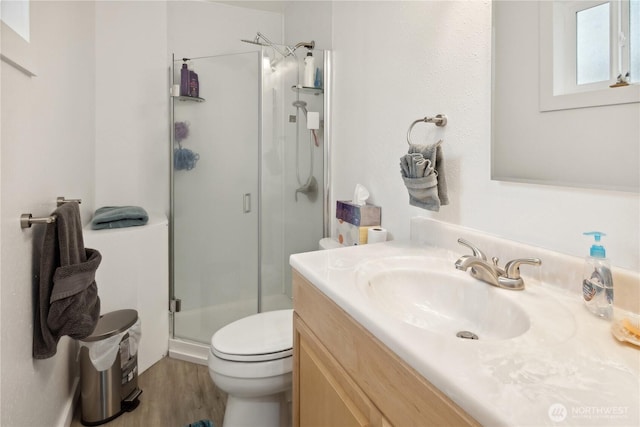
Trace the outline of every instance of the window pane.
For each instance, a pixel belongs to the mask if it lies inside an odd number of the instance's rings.
[[[610,11],[609,2],[604,4],[580,11],[576,13],[577,60],[576,79],[578,85],[610,80]]]
[[[630,0],[630,29],[629,33],[630,61],[630,72],[631,82],[636,83],[640,83],[640,0]]]

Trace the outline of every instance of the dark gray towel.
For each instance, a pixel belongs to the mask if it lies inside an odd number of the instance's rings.
[[[93,230],[119,228],[145,225],[148,221],[148,214],[142,207],[134,206],[108,206],[100,208],[96,211],[92,220],[91,226]]]
[[[40,262],[39,287],[35,300],[35,319],[33,333],[33,358],[43,359],[55,356],[58,342],[62,336],[67,335],[75,339],[84,339],[93,332],[98,322],[100,311],[100,303],[94,278],[95,272],[102,258],[98,251],[84,248],[79,207],[77,203],[71,202],[62,205],[51,214],[56,216],[56,222],[46,225]]]

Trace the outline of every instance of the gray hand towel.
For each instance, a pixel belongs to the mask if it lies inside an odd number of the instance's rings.
[[[145,225],[148,221],[148,214],[142,207],[134,206],[108,206],[97,209],[91,222],[91,226],[93,230],[119,228]]]
[[[35,300],[35,319],[33,333],[33,358],[43,359],[55,356],[59,339],[65,335],[78,339],[86,338],[93,332],[98,322],[100,311],[100,302],[97,292],[97,286],[94,279],[95,271],[100,263],[101,257],[98,251],[84,248],[79,207],[76,202],[64,204],[53,212],[56,217],[56,222],[46,225],[40,262],[39,285]]]
[[[409,201],[410,205],[434,211],[439,211],[441,205],[449,203],[446,194],[446,183],[443,178],[441,183],[441,176],[438,170],[437,161],[442,165],[442,154],[439,142],[431,146],[422,146],[410,145],[409,154],[404,155],[401,159],[401,173],[406,187],[409,194]],[[444,197],[440,197],[440,187],[443,187]],[[440,172],[445,172],[440,167]]]
[[[411,144],[409,148],[409,153],[421,153],[425,159],[429,159],[435,170],[437,175],[437,184],[438,196],[441,205],[445,205],[449,204],[446,180],[443,154],[442,147],[442,139],[436,143],[431,145],[419,145]]]
[[[440,203],[437,192],[437,177],[435,173],[432,173],[427,176],[420,178],[409,178],[403,177],[404,182],[410,196],[410,205],[433,211],[439,211]]]

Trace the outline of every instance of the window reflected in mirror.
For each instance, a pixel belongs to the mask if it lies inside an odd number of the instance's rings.
[[[581,85],[604,81],[608,81],[610,77],[610,15],[610,10],[609,3],[605,3],[600,5],[576,12],[576,84]]]

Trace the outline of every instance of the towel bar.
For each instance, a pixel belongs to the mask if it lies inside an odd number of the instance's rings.
[[[407,141],[410,146],[412,144],[410,136],[413,128],[416,124],[421,122],[428,123],[433,123],[439,127],[444,127],[447,123],[447,119],[446,115],[442,114],[438,114],[434,117],[425,117],[414,121],[410,126],[407,133]]]
[[[27,213],[20,216],[20,226],[22,229],[29,228],[34,224],[47,224],[52,223],[56,221],[56,216],[52,215],[47,217],[33,217],[31,213]],[[61,196],[56,198],[57,206],[59,207],[65,203],[74,202],[80,204],[82,199],[67,199],[63,196]]]
[[[57,216],[53,215],[46,217],[32,217],[32,214],[28,213],[26,214],[22,214],[20,218],[20,225],[22,229],[26,228],[30,228],[34,224],[47,224],[55,222]]]
[[[63,196],[58,196],[56,202],[57,200],[57,205],[59,208],[62,204],[71,202],[75,202],[79,204],[81,204],[82,200],[80,199],[67,199]]]

